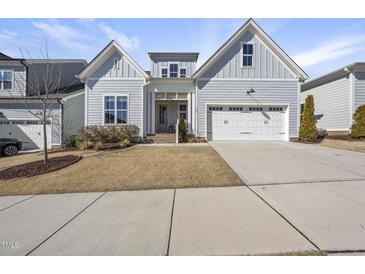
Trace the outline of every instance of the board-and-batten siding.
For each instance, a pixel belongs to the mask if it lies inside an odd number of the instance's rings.
[[[196,61],[193,59],[180,57],[182,58],[164,58],[160,57],[162,58],[153,58],[151,61],[151,76],[157,78],[161,78],[161,69],[163,68],[167,68],[169,67],[169,63],[178,63],[179,70],[181,68],[186,68],[186,77],[190,77],[196,70]]]
[[[209,104],[255,104],[266,104],[289,105],[289,137],[293,138],[298,137],[298,125],[297,120],[298,116],[298,82],[294,80],[271,81],[250,80],[235,80],[213,79],[211,80],[199,80],[197,83],[198,87],[197,94],[197,134],[200,136],[205,136],[206,132],[206,124],[207,114],[206,105]],[[256,91],[253,95],[247,95],[246,91],[252,88]]]
[[[315,115],[320,115],[317,120],[317,128],[320,128],[330,130],[344,130],[350,128],[350,81],[348,77],[344,77],[333,81],[316,87],[305,91],[301,93],[301,103],[304,103],[307,96],[309,95],[313,95],[315,108]]]
[[[144,80],[124,79],[101,79],[97,80],[87,80],[87,125],[104,125],[104,117],[103,108],[104,96],[108,96],[108,94],[119,95],[117,94],[125,95],[125,94],[129,95],[128,114],[128,120],[129,124],[133,124],[139,127],[141,135],[143,134],[143,100]]]
[[[356,73],[355,74],[355,97],[355,107],[354,112],[359,106],[364,105],[365,105],[365,72],[358,72]]]
[[[134,69],[134,68],[120,53],[116,52],[114,52],[92,76],[94,78],[142,78],[142,77],[138,71]],[[114,60],[117,59],[118,63],[117,67],[114,66]]]
[[[204,78],[265,78],[274,79],[278,78],[283,79],[290,79],[295,77],[292,72],[288,70],[281,60],[277,58],[261,40],[254,34],[248,31],[244,33],[234,45],[201,77]],[[242,43],[253,43],[254,47],[253,58],[253,67],[242,67]]]
[[[0,97],[23,97],[26,91],[26,70],[24,66],[17,65],[17,66],[8,65],[4,65],[0,64],[0,70],[9,70],[12,72],[13,78],[13,82],[12,89],[8,90],[0,90]]]

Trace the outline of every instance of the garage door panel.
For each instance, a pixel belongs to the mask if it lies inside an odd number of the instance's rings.
[[[36,149],[44,147],[43,140],[43,125],[39,124],[27,124],[25,120],[22,125],[21,122],[23,121],[18,121],[14,122],[14,125],[11,121],[9,124],[0,124],[0,138],[14,138],[22,141],[24,149]],[[47,136],[48,146],[51,147],[52,143],[52,134],[51,125],[47,125]]]
[[[252,107],[248,106],[240,107],[243,111],[229,110],[227,109],[237,109],[237,107],[231,107],[227,106],[220,109],[222,110],[212,110],[208,112],[209,120],[207,121],[211,123],[208,127],[210,130],[208,138],[215,140],[285,140],[286,136],[286,108],[282,106],[280,107],[272,107],[268,106],[260,107]]]

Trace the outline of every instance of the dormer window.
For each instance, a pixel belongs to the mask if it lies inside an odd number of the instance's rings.
[[[177,78],[178,76],[178,64],[171,64],[169,65],[170,73],[170,78]]]
[[[180,68],[180,76],[181,78],[185,78],[186,76],[186,68]]]
[[[253,44],[249,44],[247,43],[242,45],[243,55],[242,66],[245,67],[249,67],[253,66]]]
[[[162,68],[161,71],[161,77],[163,78],[167,78],[168,76],[168,68]]]

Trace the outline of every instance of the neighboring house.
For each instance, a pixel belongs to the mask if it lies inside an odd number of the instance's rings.
[[[324,129],[329,132],[340,133],[347,133],[349,132],[353,122],[353,114],[358,107],[365,104],[365,63],[354,63],[310,81],[301,86],[301,109],[303,112],[305,99],[309,95],[313,95],[314,99],[315,112],[317,123],[317,128]]]
[[[59,90],[51,96],[53,102],[48,106],[52,108],[52,116],[47,127],[47,139],[48,147],[56,146],[60,146],[63,138],[78,134],[79,129],[83,127],[84,113],[84,92],[83,85],[78,78],[74,77],[88,64],[83,60],[57,60],[15,59],[0,53],[0,138],[16,138],[22,141],[24,149],[30,149],[43,148],[44,144],[43,137],[43,127],[40,119],[33,115],[29,110],[35,113],[42,113],[42,105],[38,96],[44,94],[44,85],[42,81],[46,75],[55,79],[59,79]],[[51,71],[47,71],[47,67],[52,68]]]
[[[85,125],[105,125],[134,124],[139,127],[143,136],[174,131],[177,120],[180,116],[186,120],[190,133],[212,140],[287,140],[298,137],[299,114],[300,83],[309,77],[306,74],[251,18],[196,71],[197,53],[175,52],[167,52],[149,53],[151,64],[150,71],[146,72],[114,41],[110,42],[88,65],[78,76],[85,84]]]

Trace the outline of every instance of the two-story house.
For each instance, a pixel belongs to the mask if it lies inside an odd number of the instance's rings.
[[[66,60],[52,59],[48,60],[32,59],[16,59],[0,53],[0,138],[15,138],[23,142],[24,149],[34,149],[43,148],[44,144],[42,120],[36,116],[42,113],[42,104],[39,98],[44,98],[46,84],[44,83],[46,78],[55,80],[48,81],[57,88],[50,96],[47,106],[48,110],[52,108],[51,116],[47,122],[47,142],[49,149],[53,146],[60,146],[63,140],[69,136],[78,134],[79,129],[83,127],[84,119],[84,90],[83,85],[78,78],[74,77],[88,64],[83,60]]]
[[[111,41],[84,69],[78,76],[85,84],[85,125],[107,125],[134,124],[138,126],[143,136],[174,131],[177,119],[182,116],[187,122],[190,133],[212,140],[287,140],[298,137],[299,117],[300,83],[309,77],[251,18],[235,33],[198,69],[196,64],[199,53],[191,52],[150,52],[151,66],[150,71],[145,71],[115,41]]]

